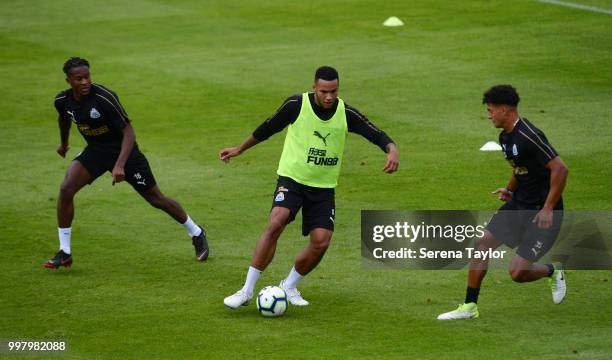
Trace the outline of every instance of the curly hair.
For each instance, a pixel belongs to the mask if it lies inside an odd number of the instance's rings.
[[[519,95],[514,87],[510,85],[497,85],[492,87],[484,93],[483,100],[483,104],[508,105],[513,107],[517,106],[520,100]]]
[[[90,67],[89,62],[85,59],[78,57],[71,57],[64,63],[63,68],[63,72],[67,75],[69,75],[69,72],[74,68],[83,66]]]

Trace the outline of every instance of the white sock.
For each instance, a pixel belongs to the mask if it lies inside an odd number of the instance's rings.
[[[289,289],[297,288],[296,287],[298,283],[298,282],[302,280],[304,276],[300,275],[295,269],[293,266],[288,276],[285,280],[284,282],[284,286]]]
[[[202,231],[198,225],[188,216],[186,222],[181,225],[188,231],[188,232],[191,237],[198,236],[200,235]]]
[[[247,275],[245,282],[245,283],[242,290],[247,293],[247,294],[252,295],[253,291],[258,280],[262,272],[254,267],[250,266]]]
[[[67,228],[58,228],[58,232],[60,244],[60,250],[64,251],[64,253],[69,254],[71,253],[70,243],[71,241],[71,227]]]

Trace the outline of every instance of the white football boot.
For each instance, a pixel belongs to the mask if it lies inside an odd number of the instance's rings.
[[[241,306],[247,306],[252,298],[252,294],[248,294],[244,291],[241,289],[234,294],[225,298],[224,300],[224,304],[228,307],[234,309],[235,309]]]
[[[284,282],[284,280],[282,280],[279,285],[280,288],[284,290],[287,296],[288,301],[293,305],[298,306],[305,306],[309,305],[309,302],[302,298],[302,297],[299,291],[295,287],[291,289],[285,287]]]
[[[453,320],[470,319],[474,319],[479,317],[478,307],[476,303],[465,303],[461,305],[455,310],[441,314],[436,318],[439,320]]]
[[[553,266],[555,270],[549,280],[549,283],[551,290],[554,304],[560,304],[563,300],[566,294],[566,284],[564,271],[561,263],[554,263]]]

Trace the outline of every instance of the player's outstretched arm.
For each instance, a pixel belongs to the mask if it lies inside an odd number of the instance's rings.
[[[385,133],[368,120],[366,116],[361,113],[355,108],[347,104],[346,105],[346,116],[348,131],[362,136],[372,143],[378,146],[387,153],[387,158],[384,166],[383,171],[390,174],[398,170],[399,164],[399,152],[393,140]]]
[[[395,144],[393,143],[389,143],[386,147],[387,153],[387,157],[385,165],[383,171],[390,174],[398,170],[399,166],[399,153]]]
[[[58,123],[60,131],[60,144],[56,150],[59,155],[63,158],[65,158],[65,156],[70,147],[68,141],[69,137],[69,133],[71,125],[71,120],[59,114],[58,119]]]
[[[236,157],[248,149],[252,147],[260,142],[252,135],[251,135],[245,139],[242,144],[237,147],[226,148],[222,149],[219,153],[219,157],[221,161],[228,163],[232,157]]]

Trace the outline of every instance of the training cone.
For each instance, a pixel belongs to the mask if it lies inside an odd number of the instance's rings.
[[[393,17],[389,17],[383,24],[384,26],[393,27],[403,26],[404,24],[400,19],[394,16]]]
[[[502,148],[499,144],[494,141],[490,141],[486,143],[480,148],[480,151],[498,151],[502,150]]]

